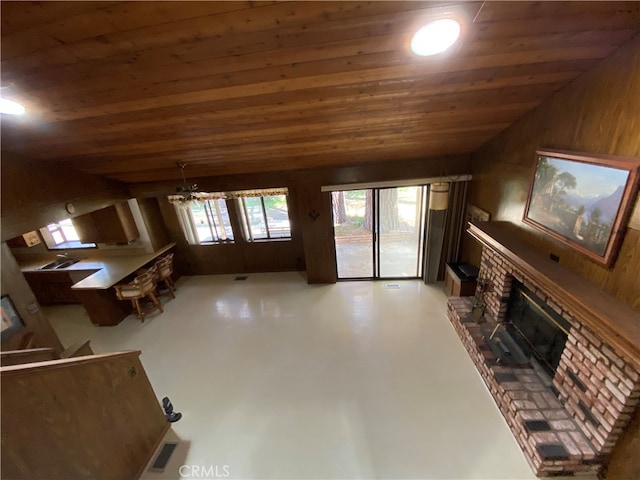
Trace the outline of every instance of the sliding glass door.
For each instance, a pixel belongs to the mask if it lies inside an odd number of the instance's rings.
[[[332,193],[334,228],[338,274],[338,278],[374,278],[374,252],[373,203],[372,190],[352,190]]]
[[[332,192],[336,254],[338,274],[339,279],[370,278],[416,278],[421,276],[424,230],[425,187],[417,186]]]
[[[423,211],[424,195],[422,186],[414,186],[410,187],[387,188],[378,190],[378,246],[379,258],[378,262],[380,278],[415,278],[421,276],[422,257],[424,232]]]

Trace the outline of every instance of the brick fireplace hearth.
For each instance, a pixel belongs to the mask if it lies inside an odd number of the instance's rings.
[[[486,312],[482,322],[478,323],[471,319],[473,298],[450,298],[448,308],[449,318],[501,411],[534,472],[539,476],[592,474],[600,471],[640,401],[640,316],[585,280],[542,256],[515,236],[509,224],[493,222],[470,226],[469,232],[483,244],[483,251],[479,278],[489,282],[493,289],[485,294]],[[535,361],[512,365],[487,341],[496,322],[507,321],[508,303],[514,278],[571,325],[564,348],[552,379]]]

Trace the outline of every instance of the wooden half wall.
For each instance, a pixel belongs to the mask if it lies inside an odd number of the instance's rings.
[[[1,368],[2,420],[1,430],[2,450],[2,479],[129,479],[138,478],[162,439],[169,426],[139,358],[139,351],[89,356],[12,366]]]
[[[469,187],[468,202],[492,213],[492,219],[512,222],[519,227],[518,233],[547,256],[552,253],[560,258],[560,263],[586,278],[636,311],[640,313],[640,231],[637,227],[628,229],[616,263],[611,269],[607,269],[523,224],[522,220],[536,149],[544,148],[615,155],[640,159],[640,36],[636,38],[564,88],[473,154],[474,178]],[[480,246],[466,234],[463,240],[462,259],[479,265]]]

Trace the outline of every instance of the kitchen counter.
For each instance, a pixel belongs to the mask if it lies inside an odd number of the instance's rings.
[[[72,290],[102,290],[110,288],[151,261],[167,252],[177,244],[170,243],[160,249],[150,254],[106,257],[89,256],[70,266],[62,269],[38,270],[49,262],[40,261],[23,264],[21,268],[22,272],[36,272],[44,274],[51,272],[95,272],[71,286]]]
[[[151,263],[174,247],[176,243],[171,243],[150,254],[122,256],[110,256],[100,257],[96,255],[87,257],[71,266],[61,269],[40,270],[39,268],[48,263],[41,261],[22,265],[20,270],[27,275],[36,276],[46,282],[47,275],[51,275],[52,281],[55,276],[51,273],[66,273],[71,278],[75,277],[81,280],[71,285],[70,290],[82,304],[93,324],[101,326],[113,326],[118,324],[132,311],[131,302],[118,300],[115,291],[112,287],[133,274],[139,269]]]

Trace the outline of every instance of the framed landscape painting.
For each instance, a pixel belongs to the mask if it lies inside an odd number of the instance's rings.
[[[600,264],[610,267],[615,261],[638,190],[638,171],[640,160],[558,151],[538,150],[536,156],[523,221],[584,254]]]

